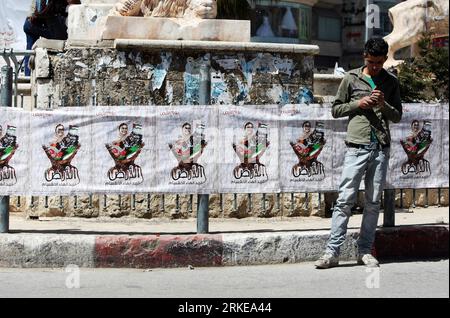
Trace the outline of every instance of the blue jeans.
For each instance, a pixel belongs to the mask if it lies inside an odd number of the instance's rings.
[[[363,175],[365,174],[365,203],[362,222],[359,237],[357,242],[359,254],[366,254],[370,253],[375,238],[375,234],[378,221],[381,195],[384,188],[388,166],[390,148],[386,148],[382,150],[373,150],[353,148],[348,147],[346,151],[338,198],[333,212],[331,232],[326,249],[326,253],[330,253],[335,256],[339,255],[341,246],[345,240],[349,218],[351,215],[351,209],[357,199],[357,195]]]

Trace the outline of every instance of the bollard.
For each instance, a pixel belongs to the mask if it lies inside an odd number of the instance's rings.
[[[13,71],[12,67],[8,66],[2,66],[0,76],[1,76],[0,97],[0,106],[11,107],[12,105],[12,91],[13,75]],[[9,210],[10,196],[0,196],[0,233],[9,233]]]
[[[211,88],[210,65],[210,61],[205,59],[200,67],[200,78],[199,101],[200,105],[210,105]],[[198,197],[197,222],[197,233],[208,233],[209,229],[209,194],[199,194]]]
[[[395,225],[395,190],[393,189],[388,189],[384,190],[384,212],[383,227],[394,227]]]

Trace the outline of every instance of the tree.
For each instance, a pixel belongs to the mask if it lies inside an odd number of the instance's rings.
[[[408,102],[449,101],[449,53],[448,48],[438,47],[433,46],[431,34],[425,32],[418,44],[419,48],[419,56],[408,59],[398,67],[398,76],[400,84],[400,89],[403,101]]]

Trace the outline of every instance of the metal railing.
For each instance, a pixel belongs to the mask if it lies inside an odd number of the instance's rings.
[[[18,87],[20,70],[23,68],[24,59],[19,61],[17,57],[35,56],[35,50],[29,50],[15,51],[12,49],[3,49],[3,51],[0,51],[0,55],[4,60],[6,62],[6,66],[9,68],[13,75],[13,98],[12,107],[18,107]],[[23,95],[22,97],[21,105],[23,106]]]

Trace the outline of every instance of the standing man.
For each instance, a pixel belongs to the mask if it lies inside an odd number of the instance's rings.
[[[375,236],[379,213],[381,195],[385,185],[390,149],[391,140],[389,128],[389,122],[398,123],[402,116],[402,108],[398,80],[394,75],[383,69],[383,65],[387,59],[388,45],[382,38],[374,38],[368,40],[365,46],[364,57],[365,65],[361,68],[350,71],[346,74],[339,87],[335,101],[332,107],[332,114],[334,118],[348,117],[345,157],[338,198],[333,212],[331,233],[323,256],[316,261],[315,266],[321,269],[337,266],[339,262],[340,247],[344,242],[352,206],[356,199],[361,180],[365,173],[365,202],[363,218],[357,243],[358,247],[358,264],[374,267],[379,266],[377,259],[371,255],[371,251]]]

